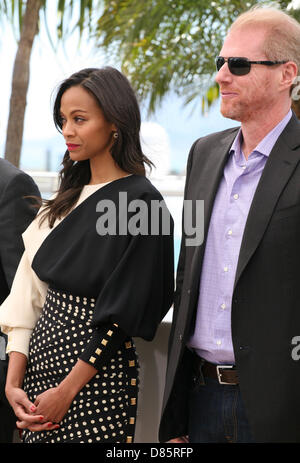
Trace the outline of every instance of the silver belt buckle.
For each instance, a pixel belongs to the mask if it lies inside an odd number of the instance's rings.
[[[229,383],[225,381],[222,381],[221,376],[222,376],[222,372],[221,374],[220,369],[233,369],[233,365],[216,365],[217,375],[219,384],[231,385],[235,385],[239,383]]]

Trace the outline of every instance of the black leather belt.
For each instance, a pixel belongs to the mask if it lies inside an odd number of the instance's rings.
[[[196,361],[197,368],[201,369],[201,374],[205,377],[213,378],[218,380],[219,384],[235,385],[239,384],[238,374],[236,369],[234,365],[218,365],[210,363],[205,360],[198,357]]]

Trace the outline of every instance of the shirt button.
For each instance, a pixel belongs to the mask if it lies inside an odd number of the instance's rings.
[[[223,270],[225,271],[223,272],[228,272],[228,267],[226,265]]]
[[[222,302],[221,307],[223,310],[226,308],[226,304],[224,303],[223,304]]]
[[[227,233],[229,236],[232,235],[233,231],[232,233],[232,230],[229,230]]]
[[[238,194],[234,194],[233,197],[236,201],[239,197],[239,195]]]
[[[217,340],[216,343],[217,345],[221,345],[222,341],[221,340]]]

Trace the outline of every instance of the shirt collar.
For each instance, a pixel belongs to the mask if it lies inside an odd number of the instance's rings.
[[[286,115],[259,143],[253,151],[257,152],[268,157],[271,152],[273,147],[292,116],[292,110],[290,109]],[[242,129],[240,128],[235,138],[229,153],[232,154],[232,152],[237,159],[241,153],[241,145],[243,137],[242,133]]]

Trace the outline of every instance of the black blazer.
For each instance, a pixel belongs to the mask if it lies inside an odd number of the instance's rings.
[[[18,169],[6,160],[0,158],[0,305],[5,299],[9,293],[15,273],[24,249],[22,238],[22,234],[36,215],[37,209],[32,207],[33,200],[23,198],[32,195],[40,197],[38,188],[30,176]],[[3,360],[5,352],[1,351],[0,370],[0,400],[5,400],[4,390],[6,377],[7,365],[7,359]],[[0,336],[7,338],[4,334],[0,332]]]
[[[7,297],[21,256],[24,250],[22,238],[21,236],[35,216],[37,209],[32,208],[32,201],[23,197],[31,195],[40,196],[39,190],[31,177],[25,173],[21,171],[4,159],[0,159],[0,304]]]
[[[292,356],[293,338],[300,335],[300,191],[300,123],[294,115],[277,141],[268,159],[254,196],[247,220],[240,251],[234,287],[232,306],[232,338],[241,391],[251,428],[256,442],[300,442],[300,429],[298,419],[300,407],[300,364]],[[204,199],[205,219],[205,232],[203,245],[196,247],[184,247],[184,235],[178,265],[173,322],[169,342],[168,364],[161,422],[159,435],[160,441],[188,434],[188,391],[191,386],[191,354],[185,345],[188,338],[193,331],[199,291],[199,284],[207,233],[214,200],[228,156],[229,150],[237,133],[237,127],[195,141],[189,156],[185,192],[185,199]]]

